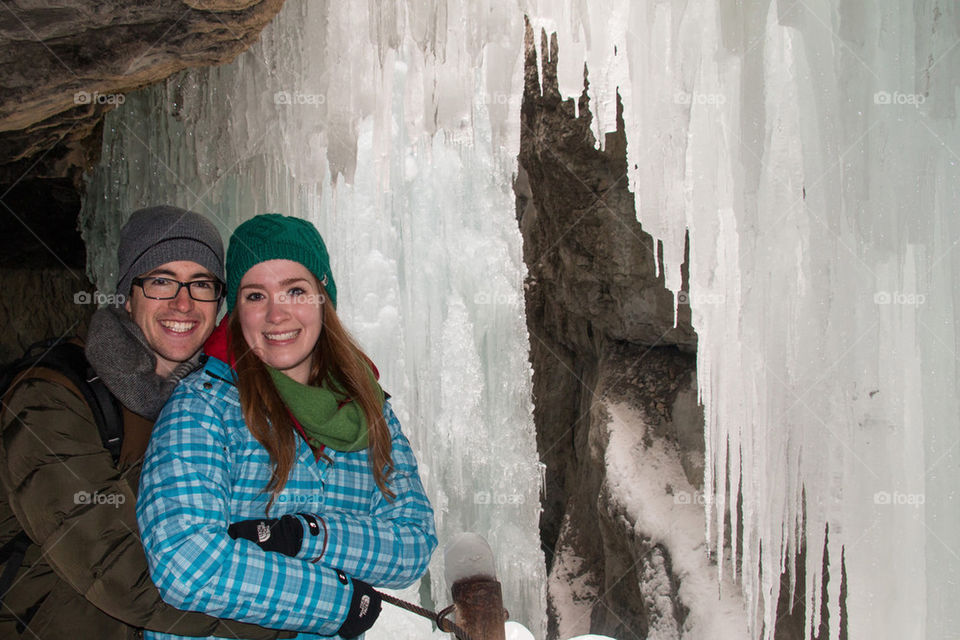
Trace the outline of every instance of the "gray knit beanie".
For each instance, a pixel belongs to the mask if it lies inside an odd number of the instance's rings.
[[[133,279],[166,263],[176,261],[192,261],[207,269],[221,282],[225,282],[223,242],[219,232],[211,222],[198,213],[167,205],[161,205],[138,210],[132,214],[122,229],[118,254],[118,281],[116,293],[125,297],[130,295]]]

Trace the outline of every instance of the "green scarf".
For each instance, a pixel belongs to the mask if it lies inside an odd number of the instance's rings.
[[[318,387],[301,384],[268,365],[268,370],[281,397],[306,434],[308,442],[315,447],[326,446],[341,452],[359,451],[368,447],[368,425],[361,407],[355,402],[350,401],[341,386],[328,378]],[[384,397],[383,391],[374,378],[374,384],[382,406]]]

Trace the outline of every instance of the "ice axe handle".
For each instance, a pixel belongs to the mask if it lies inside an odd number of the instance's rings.
[[[496,580],[481,576],[458,580],[452,585],[451,590],[456,611],[456,623],[474,640],[505,640],[505,623],[507,614],[503,607],[501,584]]]

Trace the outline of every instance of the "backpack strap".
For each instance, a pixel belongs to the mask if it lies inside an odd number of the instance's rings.
[[[55,339],[36,343],[27,349],[25,355],[4,369],[1,382],[0,396],[4,395],[20,380],[32,378],[48,379],[60,383],[66,382],[78,392],[90,408],[103,445],[110,453],[114,462],[118,461],[123,439],[123,419],[121,406],[87,361],[82,347],[78,342]],[[0,562],[5,565],[0,575],[0,606],[24,560],[26,552],[32,542],[26,532],[22,530],[0,548]]]
[[[109,451],[115,463],[119,458],[123,436],[123,424],[122,411],[119,403],[93,369],[86,358],[82,346],[72,341],[61,341],[50,346],[40,356],[26,362],[23,373],[18,378],[32,377],[29,369],[35,368],[51,370],[64,376],[81,395],[91,411],[99,432],[103,446]],[[43,377],[41,371],[37,371],[35,377]],[[28,350],[28,354],[35,349],[35,345]]]
[[[0,548],[0,561],[5,563],[3,571],[0,575],[0,603],[2,603],[7,592],[10,588],[23,561],[27,550],[32,542],[25,532],[21,530],[15,537],[10,540]]]

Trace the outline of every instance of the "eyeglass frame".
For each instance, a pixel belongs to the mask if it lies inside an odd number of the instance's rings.
[[[186,282],[179,281],[166,276],[142,276],[131,279],[131,286],[139,286],[143,293],[144,297],[153,300],[172,300],[177,298],[181,290],[186,286],[189,298],[198,302],[217,302],[223,298],[225,294],[225,285],[216,278],[210,279],[199,279]],[[178,285],[176,292],[172,296],[159,298],[147,295],[144,285],[145,280],[155,280],[157,279],[165,280]],[[219,294],[216,298],[207,300],[197,298],[193,295],[191,285],[195,283],[213,283],[220,288]]]

